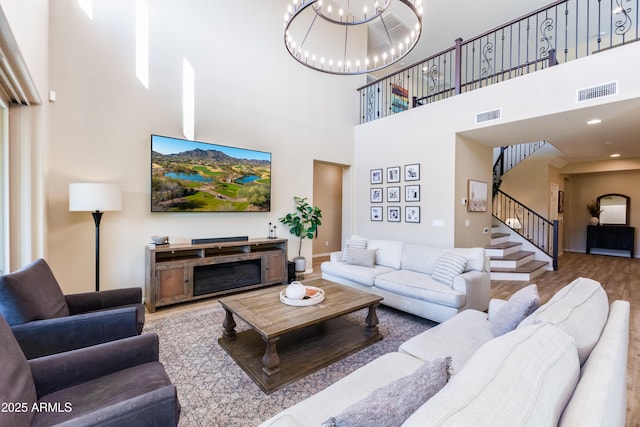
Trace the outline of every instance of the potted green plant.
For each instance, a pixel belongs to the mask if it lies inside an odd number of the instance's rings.
[[[294,260],[296,272],[304,272],[306,269],[306,260],[301,254],[302,241],[306,238],[312,240],[317,234],[317,230],[321,223],[322,213],[320,209],[309,204],[306,198],[294,196],[294,201],[296,208],[294,212],[290,213],[279,219],[280,222],[289,227],[289,232],[299,238],[298,256]]]
[[[586,202],[586,207],[591,217],[589,221],[590,225],[598,225],[599,221],[599,216],[602,211],[599,207],[598,203],[594,200],[591,201],[587,203]]]

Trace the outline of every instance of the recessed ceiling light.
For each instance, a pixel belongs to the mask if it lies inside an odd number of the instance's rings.
[[[619,157],[622,155],[618,153],[613,153],[615,154],[611,154],[610,157],[615,158]]]
[[[586,122],[588,125],[592,125],[599,124],[603,121],[600,119],[593,119]]]
[[[606,141],[602,144],[607,145],[609,145],[613,143],[612,141]]]

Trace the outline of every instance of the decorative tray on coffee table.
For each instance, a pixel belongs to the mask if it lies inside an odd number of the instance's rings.
[[[306,294],[304,298],[299,300],[291,299],[286,297],[286,288],[281,290],[280,295],[280,299],[282,303],[293,306],[309,306],[317,304],[323,301],[325,297],[324,291],[320,288],[312,286],[306,286]]]

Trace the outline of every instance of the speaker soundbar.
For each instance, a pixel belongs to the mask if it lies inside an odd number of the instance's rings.
[[[220,242],[243,241],[248,241],[248,236],[237,236],[235,237],[228,237],[208,238],[192,239],[190,243],[194,244],[219,243]]]

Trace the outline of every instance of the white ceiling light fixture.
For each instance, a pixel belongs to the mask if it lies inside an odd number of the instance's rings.
[[[353,75],[373,72],[390,66],[406,56],[416,46],[421,34],[422,0],[292,0],[284,16],[285,24],[284,43],[290,55],[303,65],[321,72],[340,75]]]

